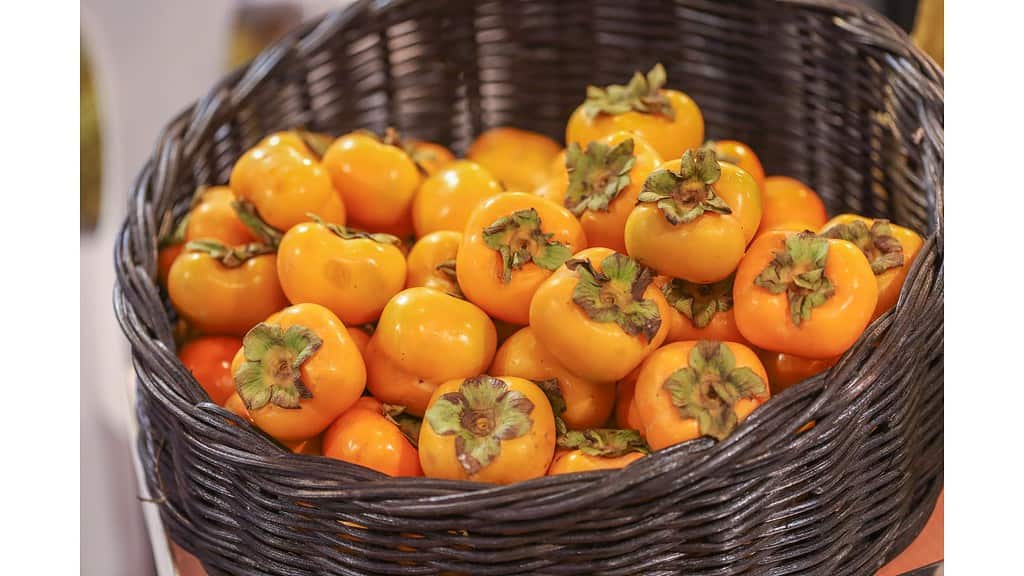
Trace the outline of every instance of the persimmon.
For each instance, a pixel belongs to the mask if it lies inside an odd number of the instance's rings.
[[[661,159],[657,152],[639,136],[623,132],[617,132],[587,144],[585,148],[573,142],[566,151],[566,160],[560,173],[536,190],[536,194],[568,208],[580,221],[590,246],[605,247],[625,253],[624,229],[626,220],[636,203],[645,178],[661,164]]]
[[[773,394],[778,394],[791,386],[818,374],[836,364],[840,357],[836,357],[828,359],[811,359],[803,358],[790,354],[767,351],[762,351],[759,355],[766,372]]]
[[[200,240],[214,240],[229,246],[237,246],[260,240],[240,218],[234,206],[236,196],[228,186],[215,186],[202,189],[198,192],[195,205],[190,210],[185,231],[185,242]]]
[[[615,399],[615,385],[607,382],[597,382],[584,379],[570,372],[539,343],[532,328],[528,326],[521,329],[508,338],[497,351],[488,373],[497,376],[514,376],[536,381],[548,381],[558,388],[565,402],[566,410],[561,416],[569,429],[583,429],[599,427],[607,421],[612,411]]]
[[[385,403],[404,406],[411,415],[422,416],[432,393],[441,384],[449,380],[474,376],[484,373],[493,359],[496,347],[496,334],[494,325],[486,313],[472,303],[429,288],[418,287],[402,291],[385,306],[366,351],[369,389],[373,396]]]
[[[644,425],[646,439],[651,448],[657,450],[706,435],[721,440],[729,436],[750,413],[768,399],[770,392],[766,373],[755,352],[742,344],[703,340],[671,343],[654,352],[643,364],[638,376],[635,392],[637,410]]]
[[[365,359],[367,346],[370,339],[370,334],[358,327],[348,325],[347,330],[351,339],[359,351],[361,356]]]
[[[481,202],[504,191],[501,185],[486,168],[472,161],[460,160],[448,165],[427,178],[422,184],[412,203],[412,216],[414,229],[417,236],[424,236],[432,232],[446,230],[463,232],[471,211]]]
[[[323,434],[323,456],[360,465],[391,476],[423,476],[417,450],[396,424],[385,416],[383,405],[377,400],[370,397],[363,397],[334,421]]]
[[[305,303],[291,306],[272,315],[252,328],[243,338],[243,346],[234,356],[232,368],[237,392],[254,423],[263,431],[282,442],[294,444],[318,436],[340,415],[354,405],[365,389],[366,374],[364,362],[343,323],[327,308],[317,304]]]
[[[618,428],[635,430],[643,434],[644,428],[634,401],[636,381],[642,364],[617,383],[616,389],[615,421]]]
[[[470,215],[456,259],[456,271],[459,286],[466,297],[492,316],[516,324],[528,324],[530,302],[537,287],[571,255],[587,246],[585,234],[577,219],[565,208],[532,194],[510,192],[491,197],[478,205]]]
[[[207,335],[231,335],[240,336],[269,315],[287,306],[288,302],[279,282],[275,255],[272,247],[262,244],[252,244],[231,248],[213,241],[195,241],[188,244],[185,252],[176,258],[168,274],[168,293],[176,309],[192,325]]]
[[[765,176],[763,167],[758,157],[751,148],[742,142],[733,140],[714,140],[705,142],[704,146],[713,150],[720,162],[728,163],[736,166],[750,174],[758,185],[759,190],[764,190]]]
[[[714,196],[718,197],[729,207],[732,216],[738,220],[743,230],[746,243],[752,241],[759,227],[762,215],[761,194],[755,179],[749,173],[735,165],[721,160],[708,147],[699,150],[689,151],[696,166],[686,166],[691,171],[695,168],[709,172],[713,172],[712,162],[717,162],[717,179],[705,181],[704,190],[711,188]],[[686,196],[695,192],[699,195],[703,188],[693,181],[688,185],[677,181],[675,186],[670,185],[660,190],[655,187],[648,187],[648,191],[665,192],[676,200],[682,197],[684,206]],[[684,159],[669,160],[660,166],[658,170],[667,170],[675,174],[682,174]]]
[[[158,279],[161,285],[167,286],[170,270],[174,262],[184,249],[184,243],[176,243],[166,245],[160,248],[158,252]]]
[[[748,341],[762,349],[819,359],[831,358],[841,355],[855,343],[871,319],[878,299],[878,287],[869,262],[857,246],[847,241],[820,237],[808,232],[771,231],[757,238],[740,264],[734,282],[734,313],[738,329]]]
[[[631,132],[643,138],[664,158],[680,157],[685,150],[698,147],[704,140],[704,122],[700,109],[690,97],[681,91],[664,88],[668,77],[664,68],[659,62],[646,75],[636,72],[627,86],[611,85],[604,88],[588,86],[586,99],[570,116],[566,131],[566,143],[584,145],[612,133],[622,131]]]
[[[564,451],[556,455],[548,470],[548,475],[565,474],[597,470],[620,469],[641,458],[646,454],[639,452],[631,452],[618,456],[607,456],[589,455],[579,449]]]
[[[558,143],[544,135],[537,133],[510,127],[497,127],[486,131],[476,138],[467,152],[467,158],[483,166],[509,190],[520,192],[531,192],[543,183],[547,177],[547,172],[552,160],[561,150]]]
[[[215,404],[223,404],[235,390],[233,376],[231,370],[231,362],[236,352],[242,345],[241,338],[210,336],[198,338],[187,343],[178,352],[178,357],[199,383]]]
[[[796,179],[784,176],[770,176],[765,178],[762,188],[762,216],[758,235],[774,230],[795,231],[818,230],[825,224],[828,218],[825,206],[820,197],[810,187]]]
[[[433,142],[411,139],[404,140],[404,147],[412,160],[429,176],[436,173],[450,164],[455,161],[455,157],[449,149],[442,145]]]
[[[485,375],[471,378],[450,380],[439,386],[430,399],[419,436],[419,454],[423,471],[427,477],[507,484],[542,476],[546,473],[553,457],[556,440],[555,422],[551,407],[542,390],[530,380],[513,377],[497,378]]]
[[[680,161],[678,172],[664,166],[653,172],[646,178],[636,206],[626,220],[625,241],[628,254],[663,274],[701,284],[717,282],[729,276],[743,256],[747,241],[744,221],[723,198],[718,195],[716,186],[725,170],[708,149],[696,149],[685,153]],[[750,176],[746,175],[752,185],[756,188]]]
[[[842,214],[831,219],[821,229],[820,234],[829,238],[837,238],[853,242],[867,257],[878,283],[878,300],[872,319],[880,316],[895,305],[909,270],[924,243],[922,237],[910,229],[892,224],[887,220],[881,219],[874,220],[853,214]]]
[[[652,285],[653,271],[627,256],[605,248],[592,248],[577,253],[553,274],[537,289],[530,306],[529,322],[535,336],[542,346],[569,371],[588,380],[611,383],[621,380],[665,340],[669,328],[668,305],[657,286]]]
[[[412,220],[411,209],[413,199],[423,180],[423,175],[409,154],[402,146],[395,133],[390,130],[383,139],[365,131],[357,131],[342,136],[333,142],[323,157],[323,165],[335,187],[341,195],[347,210],[350,224],[354,227],[374,232],[383,232],[402,237],[408,236],[412,231]]]
[[[236,390],[226,399],[223,405],[226,409],[240,417],[252,423],[252,418],[245,406],[244,402],[238,394]]]
[[[707,339],[745,343],[746,341],[737,327],[733,310],[733,275],[713,284],[698,284],[682,280],[659,276],[654,281],[660,288],[670,306],[670,330],[666,340],[670,342]]]
[[[406,288],[422,286],[442,291],[457,297],[462,297],[455,270],[457,253],[462,241],[462,233],[453,231],[437,231],[419,238],[407,255],[407,271]]]
[[[407,265],[405,257],[398,247],[398,238],[385,234],[373,234],[334,224],[317,221],[297,224],[283,236],[277,251],[277,267],[282,289],[292,303],[312,302],[326,306],[347,324],[362,324],[376,320],[389,300],[405,286]]]

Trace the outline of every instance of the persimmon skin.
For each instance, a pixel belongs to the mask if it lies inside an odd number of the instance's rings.
[[[524,325],[528,323],[530,302],[537,287],[553,273],[531,261],[511,272],[511,281],[506,283],[501,280],[502,262],[499,253],[485,244],[482,231],[497,220],[520,210],[535,209],[540,217],[542,231],[553,234],[552,241],[566,244],[572,254],[587,247],[587,239],[579,221],[565,208],[532,194],[510,192],[494,196],[477,205],[467,222],[457,257],[456,268],[458,283],[466,298],[494,317],[515,324]]]
[[[716,282],[730,276],[743,256],[746,243],[743,229],[738,220],[731,215],[707,213],[690,222],[677,225],[671,224],[657,206],[652,204],[640,204],[634,208],[626,222],[625,239],[628,254],[665,275],[704,284]]]
[[[753,239],[760,224],[762,216],[762,206],[761,193],[754,178],[744,170],[732,164],[725,162],[719,162],[720,174],[718,181],[713,186],[715,192],[729,207],[732,211],[731,216],[737,220],[743,230],[746,245]],[[677,158],[663,163],[658,169],[667,169],[678,174],[681,169],[681,160]]]
[[[423,475],[417,450],[402,433],[398,426],[388,420],[382,413],[382,404],[372,397],[362,397],[329,426],[323,436],[323,456],[360,465],[391,476],[400,477],[414,477]]]
[[[673,306],[670,301],[670,329],[666,339],[667,343],[690,340],[712,340],[747,343],[737,327],[733,310],[721,311],[716,312],[709,323],[702,328],[696,327],[693,322]],[[659,276],[653,281],[660,289],[671,280],[669,277]]]
[[[566,410],[561,416],[568,428],[577,430],[602,427],[611,415],[615,399],[615,388],[613,384],[587,380],[571,373],[538,342],[532,329],[528,326],[521,329],[507,339],[497,351],[488,373],[497,377],[514,376],[536,381],[557,378],[559,387],[566,402]]]
[[[698,147],[704,142],[704,121],[699,107],[689,96],[680,91],[662,88],[661,93],[666,96],[675,114],[674,121],[662,115],[636,112],[632,111],[616,115],[598,114],[590,120],[584,113],[582,105],[573,112],[567,124],[566,139],[567,144],[577,143],[584,147],[587,143],[619,131],[632,132],[644,138],[659,154],[662,158],[680,158],[685,150]]]
[[[833,282],[835,294],[821,305],[812,309],[810,320],[805,320],[798,326],[792,322],[786,293],[773,294],[753,282],[772,260],[774,253],[783,250],[787,232],[771,231],[757,238],[738,267],[734,285],[734,311],[738,329],[750,343],[762,349],[791,354],[807,358],[826,359],[840,356],[854,344],[871,320],[878,298],[878,287],[869,263],[861,251],[850,242],[828,239],[829,247],[824,273]]]
[[[215,240],[227,246],[236,246],[257,241],[257,237],[241,222],[231,203],[237,198],[228,186],[215,186],[206,189],[201,194],[199,202],[190,211],[185,231],[185,242],[200,240]]]
[[[455,435],[442,436],[436,433],[426,419],[421,428],[419,440],[420,462],[426,477],[459,480],[468,480],[498,484],[509,484],[545,475],[553,457],[556,443],[556,435],[553,412],[545,394],[538,386],[528,380],[514,377],[502,377],[509,389],[520,393],[532,402],[533,409],[530,415],[532,422],[530,432],[520,437],[501,441],[501,453],[489,464],[473,475],[467,474],[456,458]],[[437,387],[430,399],[431,406],[444,394],[458,391],[463,379],[454,379],[446,382]]]
[[[396,246],[366,238],[341,238],[319,222],[297,224],[285,234],[280,243],[277,254],[277,268],[282,288],[292,303],[312,302],[326,306],[347,324],[362,324],[376,320],[391,297],[401,291],[405,284],[407,266],[405,257]]]
[[[436,386],[448,380],[476,376],[485,372],[494,357],[497,337],[493,322],[482,310],[473,304],[433,289],[418,287],[402,291],[387,304],[367,347],[368,387],[373,396],[386,403],[405,406],[409,413],[421,417]]]
[[[759,356],[766,371],[773,393],[778,394],[792,386],[824,371],[837,363],[840,357],[828,359],[809,359],[778,352],[762,351]]]
[[[158,253],[158,279],[161,285],[167,286],[170,269],[177,258],[184,250],[184,243],[179,243],[166,246],[160,249]]]
[[[544,135],[537,133],[510,127],[497,127],[484,132],[475,139],[467,153],[467,158],[483,166],[510,191],[531,192],[545,181],[548,169],[553,159],[561,149],[558,143]]]
[[[233,392],[225,401],[223,405],[227,410],[251,423],[252,422],[252,418],[240,396],[239,396],[237,392]]]
[[[599,470],[621,469],[645,455],[639,452],[631,452],[621,456],[609,457],[587,455],[580,450],[569,450],[556,455],[548,471],[548,475],[565,474]]]
[[[902,266],[890,269],[876,276],[878,287],[878,300],[872,320],[876,319],[893,307],[897,303],[899,295],[908,273],[924,242],[921,236],[912,230],[890,223],[892,234],[899,242],[903,249],[904,262]],[[852,214],[843,214],[832,218],[818,231],[823,232],[836,225],[852,223],[856,221],[861,221],[870,229],[874,223],[872,219]]]
[[[253,257],[235,268],[226,267],[209,255],[201,252],[186,252],[176,258],[168,274],[168,291],[172,302],[180,314],[192,325],[206,335],[242,336],[251,328],[269,315],[287,306],[288,301],[279,283],[275,256],[271,254]]]
[[[417,236],[422,237],[433,232],[445,230],[460,232],[464,230],[470,214],[479,203],[504,191],[500,183],[482,166],[472,161],[458,160],[443,168],[423,182],[413,201],[412,208],[413,225]]]
[[[361,356],[365,359],[367,346],[371,336],[365,331],[357,327],[352,326],[348,326],[347,330],[351,339],[359,351]]]
[[[592,320],[573,300],[573,291],[578,282],[578,273],[562,266],[538,288],[530,306],[529,322],[537,341],[569,371],[583,378],[597,382],[613,383],[623,378],[647,356],[664,342],[669,330],[669,306],[659,289],[652,283],[644,292],[643,297],[654,301],[658,307],[661,323],[654,337],[649,341],[643,335],[629,336],[616,322],[602,323]],[[606,258],[616,252],[605,248],[590,248],[573,255],[578,259],[590,259],[597,270]]]
[[[645,431],[634,400],[636,382],[642,364],[617,383],[616,390],[615,420],[618,427],[624,429],[629,429],[637,431],[643,435]]]
[[[825,225],[828,218],[825,206],[820,197],[810,187],[795,179],[785,176],[770,176],[765,178],[762,188],[762,216],[758,236],[773,230],[795,231],[818,230]]]
[[[758,185],[759,190],[764,190],[765,173],[762,165],[758,157],[750,147],[742,142],[733,140],[716,140],[713,148],[720,161],[734,164],[752,176]]]
[[[442,145],[432,142],[412,139],[405,141],[408,150],[416,163],[430,176],[449,165],[456,160],[455,156],[449,149]]]
[[[220,337],[212,336],[198,338],[187,343],[178,351],[178,357],[200,384],[213,402],[220,405],[224,404],[233,393],[235,388],[233,376],[230,368],[233,357],[242,344],[241,338],[233,337]]]
[[[634,401],[644,427],[644,435],[650,447],[656,450],[700,437],[701,433],[696,419],[683,417],[672,402],[671,395],[664,387],[664,383],[675,371],[689,366],[689,353],[697,345],[696,341],[670,343],[652,354],[644,361],[637,378]],[[768,399],[771,393],[766,372],[755,352],[746,346],[736,343],[722,342],[735,356],[736,367],[748,367],[765,381],[765,393],[751,398],[742,398],[732,407],[740,423]]]
[[[407,269],[406,288],[419,287],[425,287],[435,289],[453,295],[462,295],[457,280],[438,270],[436,266],[448,261],[455,262],[462,239],[462,233],[453,231],[438,231],[426,235],[418,239],[407,255]]]
[[[622,253],[626,252],[624,233],[625,222],[636,203],[643,185],[644,178],[661,164],[661,158],[655,149],[638,135],[624,132],[616,132],[598,140],[613,148],[627,139],[634,139],[634,164],[630,171],[630,182],[610,203],[607,211],[598,211],[586,210],[578,218],[587,238],[588,246],[609,248]],[[569,178],[563,153],[561,157],[561,170],[533,193],[564,207],[569,183]]]

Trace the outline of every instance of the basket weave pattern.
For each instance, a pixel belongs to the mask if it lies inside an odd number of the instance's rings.
[[[911,542],[927,520],[943,481],[943,75],[893,24],[863,9],[826,0],[724,2],[707,0],[489,1],[363,1],[290,34],[169,123],[133,186],[128,216],[116,249],[115,310],[132,347],[138,382],[139,447],[148,485],[171,537],[200,558],[211,574],[552,574],[766,574],[870,574]],[[504,487],[426,479],[394,479],[342,462],[293,454],[212,402],[174,355],[171,308],[156,282],[157,240],[185,210],[196,185],[224,183],[236,158],[271,131],[299,126],[335,133],[362,127],[378,131],[392,125],[411,136],[446,143],[461,153],[481,130],[498,125],[522,126],[562,140],[565,121],[590,84],[618,83],[658,61],[667,65],[670,86],[684,90],[702,106],[709,137],[745,140],[760,154],[768,173],[798,177],[823,195],[831,213],[850,211],[888,218],[928,236],[895,309],[871,325],[856,346],[833,369],[777,395],[722,443],[701,439],[661,451],[623,470],[550,477]],[[800,435],[794,432],[811,419],[817,425]]]

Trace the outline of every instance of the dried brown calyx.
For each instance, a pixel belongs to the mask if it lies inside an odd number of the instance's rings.
[[[680,279],[672,279],[663,285],[662,291],[668,302],[697,328],[705,328],[718,312],[728,312],[733,306],[733,298],[732,293],[734,277],[731,276],[723,280],[712,284],[699,284]]]
[[[588,86],[586,99],[582,107],[582,113],[591,120],[600,114],[617,115],[632,111],[663,116],[671,120],[676,116],[669,100],[661,90],[667,81],[667,74],[662,64],[658,63],[646,75],[636,72],[627,85],[609,85],[605,87]]]
[[[832,226],[820,234],[824,237],[849,241],[856,245],[866,256],[875,275],[879,275],[888,270],[903,266],[904,262],[903,245],[892,235],[892,227],[888,220],[880,219],[874,221],[870,228],[862,221],[858,220]]]

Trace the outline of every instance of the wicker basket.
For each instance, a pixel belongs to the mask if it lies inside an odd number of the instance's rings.
[[[138,379],[139,452],[170,537],[201,559],[211,574],[603,574],[871,574],[912,540],[928,518],[943,482],[943,75],[891,22],[862,8],[825,0],[720,2],[708,0],[466,2],[461,0],[358,1],[357,5],[290,34],[169,123],[133,188],[129,213],[117,246],[115,308],[132,348]],[[823,195],[832,213],[849,210],[890,219],[928,235],[894,311],[877,320],[837,366],[776,396],[726,441],[697,440],[665,449],[622,470],[543,478],[503,487],[426,479],[392,479],[348,463],[293,454],[211,402],[173,353],[172,311],[156,283],[157,239],[183,211],[196,185],[226,182],[233,160],[270,131],[298,126],[336,133],[361,126],[380,131],[387,126],[464,151],[473,136],[493,125],[516,125],[562,138],[564,123],[588,85],[618,82],[657,61],[666,63],[671,84],[694,96],[704,111],[709,136],[745,140],[760,153],[768,172],[800,177]],[[812,418],[818,425],[799,436],[795,430]]]

